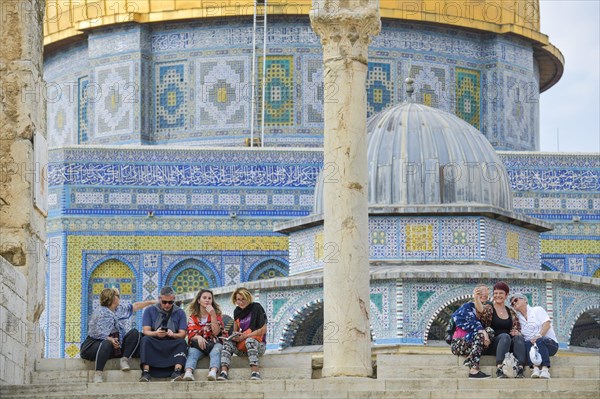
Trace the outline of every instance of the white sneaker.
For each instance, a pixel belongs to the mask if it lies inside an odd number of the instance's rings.
[[[120,369],[123,371],[129,371],[131,368],[127,357],[121,357],[120,360]]]
[[[548,369],[546,368],[541,369],[540,378],[545,379],[550,379],[551,377]]]
[[[541,370],[539,368],[535,367],[534,368],[532,372],[531,377],[532,378],[540,378],[540,376]]]
[[[192,371],[188,370],[186,370],[183,379],[185,381],[195,381],[195,379]]]
[[[216,370],[210,370],[208,374],[207,379],[210,381],[216,381],[217,377],[216,372],[217,374]]]
[[[96,383],[102,383],[103,381],[103,377],[102,372],[95,372],[93,382]]]

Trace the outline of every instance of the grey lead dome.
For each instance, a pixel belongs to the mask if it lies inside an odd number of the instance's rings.
[[[405,102],[374,115],[367,121],[369,180],[368,194],[369,206],[388,206],[397,207],[423,205],[486,205],[512,211],[512,194],[507,174],[502,162],[487,139],[475,128],[455,115],[423,105],[410,102]],[[319,177],[315,191],[315,214],[322,213],[323,180]]]

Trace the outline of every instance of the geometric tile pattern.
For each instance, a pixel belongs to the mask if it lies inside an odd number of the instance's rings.
[[[302,91],[303,119],[302,126],[316,126],[321,127],[324,120],[324,112],[323,105],[324,99],[323,70],[323,63],[321,57],[305,57],[302,59],[303,73],[301,89]]]
[[[92,32],[81,46],[47,57],[45,68],[47,81],[55,83],[62,93],[82,76],[90,76],[90,84],[100,83],[102,70],[129,65],[127,87],[120,86],[118,93],[104,93],[101,101],[90,102],[90,131],[87,142],[123,144],[135,140],[145,142],[222,144],[239,146],[247,132],[251,76],[248,30],[207,20],[199,24],[186,21],[164,25],[158,24],[151,30],[116,25],[108,31]],[[425,32],[422,25],[387,20],[380,35],[373,39],[369,52],[372,63],[386,65],[383,71],[369,66],[369,80],[380,74],[375,86],[369,85],[368,112],[397,103],[406,97],[402,84],[395,84],[401,77],[412,76],[416,83],[415,101],[452,111],[464,118],[479,106],[482,119],[476,123],[498,148],[513,148],[519,150],[535,150],[535,139],[539,134],[535,121],[538,117],[536,102],[529,89],[538,79],[533,67],[533,48],[511,39],[474,33],[454,28],[429,26]],[[270,25],[267,82],[266,134],[269,140],[282,145],[316,147],[322,145],[323,112],[322,61],[321,46],[308,21],[287,19]],[[78,107],[72,107],[73,115],[65,115],[74,131],[54,133],[54,120],[60,104],[64,110],[66,102],[77,105],[76,94],[74,89],[70,100],[48,101],[48,115],[51,146],[77,143]],[[453,89],[463,90],[460,76],[456,76],[456,69],[481,73],[481,84],[486,92],[479,105],[468,102]],[[116,129],[127,123],[120,117],[108,121],[120,126],[107,126],[106,116],[116,112],[130,112],[129,129],[116,136]],[[121,103],[125,108],[116,106],[117,95],[134,99],[134,103]],[[95,131],[108,135],[101,141],[92,140]],[[531,98],[531,101],[514,101],[515,88],[519,88],[519,98]],[[389,103],[385,102],[388,88],[393,88]],[[99,114],[104,115],[103,126],[98,126]],[[271,70],[271,60],[275,61],[278,70]],[[134,94],[132,81],[140,86]],[[286,65],[280,64],[287,56]],[[468,92],[477,95],[477,90]]]
[[[428,106],[447,111],[451,110],[450,106],[452,98],[447,98],[455,94],[447,92],[447,76],[449,67],[441,65],[432,65],[425,63],[412,63],[410,67],[410,77],[413,78],[416,90],[413,96],[416,102]]]
[[[478,129],[480,129],[480,93],[481,89],[480,84],[480,71],[462,68],[456,67],[456,115]]]
[[[246,281],[250,281],[268,279],[287,276],[289,273],[289,267],[281,261],[275,260],[268,260],[257,265],[253,268],[246,279]]]
[[[197,75],[196,80],[196,95],[201,99],[197,108],[197,128],[207,127],[220,128],[242,128],[247,126],[248,120],[247,82],[248,70],[248,57],[231,57],[208,62],[198,60],[196,64]]]
[[[170,132],[180,130],[187,127],[186,120],[188,113],[188,86],[187,77],[185,71],[185,64],[179,63],[170,65],[157,65],[156,70],[155,98],[156,116],[156,124],[155,128],[157,133]]]
[[[133,126],[133,106],[136,102],[135,93],[133,82],[133,63],[121,63],[97,68],[95,72],[97,88],[100,92],[98,95],[98,100],[94,102],[95,130],[95,137],[99,138],[122,133],[130,133]]]
[[[265,120],[265,126],[292,126],[294,123],[294,98],[295,94],[294,81],[294,56],[267,56],[265,70],[265,108],[264,112]],[[258,94],[257,98],[262,102],[262,84],[258,88]],[[262,66],[259,71],[259,82],[262,82],[263,74]],[[260,125],[262,118],[261,113],[257,113],[257,120]],[[263,57],[259,57],[258,62],[262,65]],[[260,111],[262,104],[256,108]]]
[[[88,140],[88,127],[89,123],[88,118],[88,109],[89,105],[88,90],[89,80],[87,76],[85,77],[81,77],[78,81],[78,144],[85,144]]]
[[[394,101],[394,83],[395,79],[392,76],[393,67],[391,62],[386,63],[379,61],[377,62],[369,62],[366,84],[367,98],[367,118],[393,105]]]

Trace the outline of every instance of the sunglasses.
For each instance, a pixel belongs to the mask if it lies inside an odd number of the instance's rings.
[[[511,302],[511,306],[513,306],[518,302],[519,298],[517,298],[512,301]]]
[[[171,305],[174,304],[175,301],[173,300],[169,301],[163,300],[160,302],[165,305],[167,304]]]

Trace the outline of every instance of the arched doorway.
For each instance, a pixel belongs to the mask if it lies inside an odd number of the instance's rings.
[[[570,346],[574,346],[592,348],[600,348],[600,309],[590,309],[582,314],[577,320],[571,333],[571,338],[569,344]]]
[[[427,337],[427,341],[443,341],[445,338],[445,332],[448,326],[449,320],[453,312],[457,310],[463,304],[470,301],[470,299],[457,299],[440,311],[434,320],[429,330]]]
[[[117,288],[120,293],[121,304],[125,305],[136,301],[137,286],[134,274],[130,267],[122,261],[117,259],[111,258],[101,263],[95,268],[90,276],[88,284],[88,302],[87,317],[89,318],[96,307],[100,306],[100,294],[104,288]],[[87,321],[85,327],[87,335]],[[127,323],[131,322],[128,319]]]

